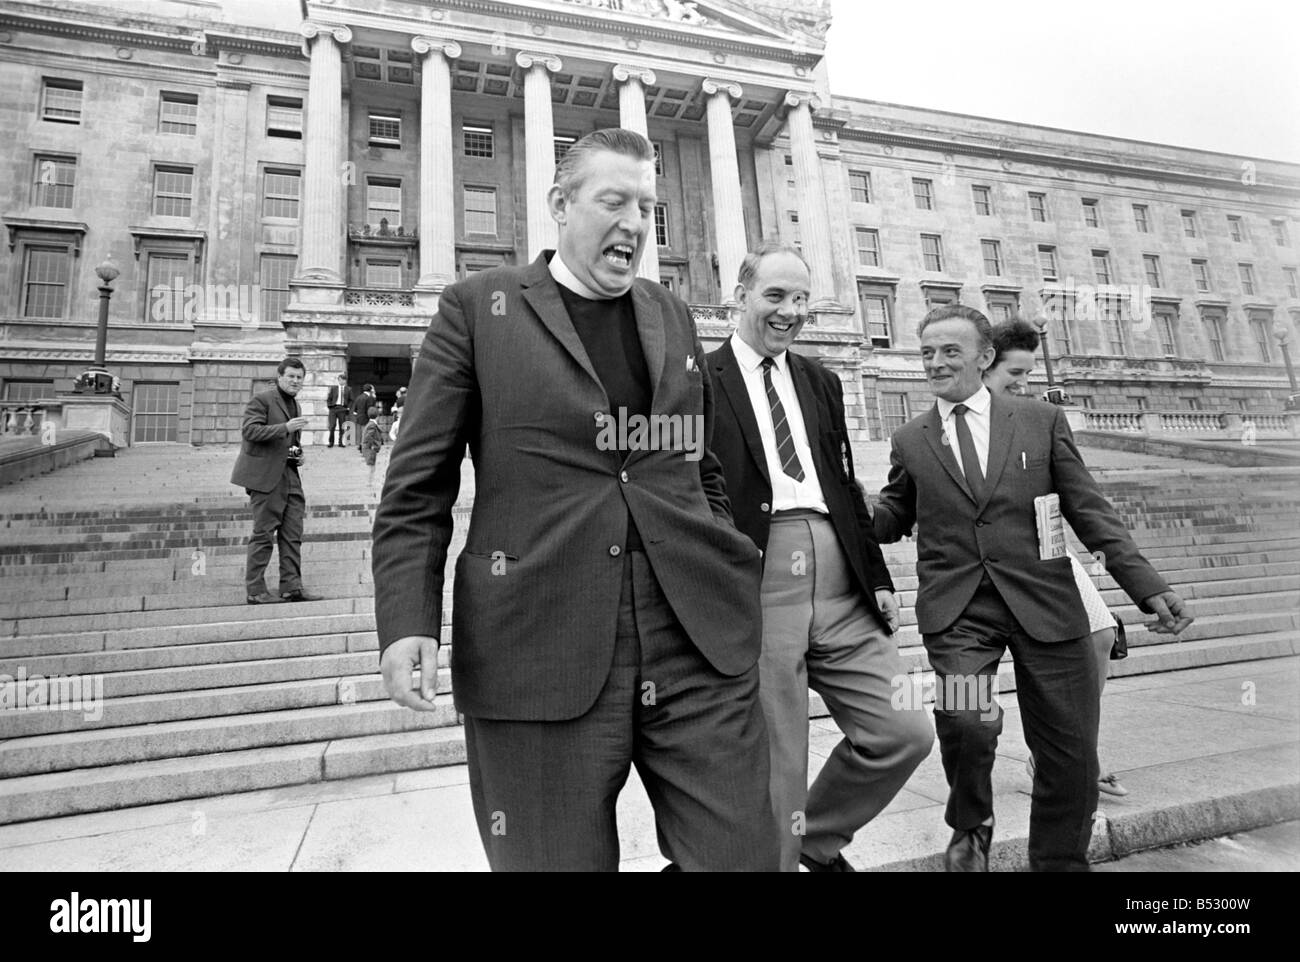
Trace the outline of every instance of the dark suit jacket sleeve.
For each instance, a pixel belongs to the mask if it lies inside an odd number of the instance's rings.
[[[894,585],[874,530],[874,523],[865,503],[863,494],[857,483],[850,483],[848,487],[858,528],[859,538],[866,561],[868,578],[872,589],[894,591]],[[843,440],[848,458],[852,457],[845,417],[842,383],[836,375],[822,368],[827,383],[832,393],[835,428]]]
[[[410,383],[402,429],[392,452],[383,496],[375,517],[372,567],[376,593],[376,621],[380,653],[398,639],[413,635],[440,636],[445,563],[452,534],[452,510],[459,490],[462,459],[468,440],[477,435],[480,402],[474,366],[472,334],[461,302],[466,293],[460,284],[447,287],[427,332]]]
[[[695,356],[702,380],[703,388],[704,448],[699,464],[699,469],[702,486],[716,520],[723,521],[734,527],[734,520],[725,488],[725,482],[720,462],[711,449],[714,423],[714,397],[705,354],[701,342],[695,340]]]
[[[916,521],[916,491],[914,483],[905,466],[896,437],[891,446],[891,466],[886,486],[882,489],[874,510],[873,527],[877,541],[882,544],[897,542],[911,531]]]
[[[1105,497],[1081,458],[1063,412],[1057,408],[1052,427],[1052,471],[1055,488],[1060,497],[1062,513],[1089,551],[1103,553],[1107,570],[1132,599],[1145,611],[1150,611],[1142,602],[1150,596],[1170,590],[1168,585],[1141,554],[1114,508]]]
[[[260,443],[287,436],[289,432],[287,423],[267,424],[269,408],[267,400],[264,396],[258,395],[249,400],[244,412],[241,433],[244,440],[255,443]]]

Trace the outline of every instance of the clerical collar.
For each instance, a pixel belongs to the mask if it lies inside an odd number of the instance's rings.
[[[568,267],[564,262],[557,249],[549,263],[549,269],[553,278],[557,283],[578,296],[590,300],[611,300],[615,299],[594,291],[581,281]]]

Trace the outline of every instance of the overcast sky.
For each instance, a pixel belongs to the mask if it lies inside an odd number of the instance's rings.
[[[1295,0],[1091,0],[1065,3],[1048,0],[929,0],[832,0],[833,21],[828,40],[829,81],[835,94],[1300,163],[1300,3]]]

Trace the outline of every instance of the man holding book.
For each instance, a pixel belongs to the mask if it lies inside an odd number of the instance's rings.
[[[880,543],[896,542],[917,524],[919,588],[916,605],[919,630],[937,676],[935,722],[950,792],[945,818],[954,831],[945,859],[949,871],[987,871],[993,823],[992,765],[1002,724],[1001,710],[985,711],[1003,652],[1012,652],[1024,733],[1037,764],[1028,843],[1030,868],[1039,871],[1088,871],[1086,855],[1097,798],[1098,663],[1089,645],[1089,620],[1067,557],[1041,558],[1034,499],[1058,494],[1061,512],[1090,551],[1104,554],[1108,572],[1143,610],[1156,616],[1150,630],[1177,634],[1193,621],[1184,603],[1144,559],[1084,465],[1060,408],[1038,401],[991,395],[981,380],[994,355],[988,318],[972,308],[952,304],[932,310],[920,324],[922,362],[937,405],[893,434],[889,480],[874,511],[874,530]]]

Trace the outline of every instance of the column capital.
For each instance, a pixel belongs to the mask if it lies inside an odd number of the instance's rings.
[[[786,92],[783,103],[787,108],[796,108],[804,104],[808,106],[810,113],[818,109],[822,105],[819,97],[811,91],[790,91]]]
[[[712,96],[724,91],[732,100],[739,100],[743,95],[743,89],[737,82],[716,78],[705,78],[702,82],[702,90],[707,95]]]
[[[520,68],[527,70],[536,65],[540,65],[553,74],[562,70],[562,61],[558,56],[551,54],[521,51],[516,54],[515,61]]]
[[[414,52],[423,56],[435,52],[440,53],[450,60],[458,59],[462,53],[462,49],[459,43],[453,40],[447,40],[430,36],[420,35],[411,38],[411,47]]]
[[[656,75],[650,68],[641,66],[620,63],[615,65],[612,70],[612,75],[616,82],[622,84],[634,79],[638,81],[645,86],[653,86],[656,82]]]
[[[352,31],[345,25],[324,24],[317,21],[308,20],[300,24],[299,33],[303,36],[302,49],[304,56],[310,56],[310,41],[321,34],[331,35],[338,44],[350,43],[353,38]]]

